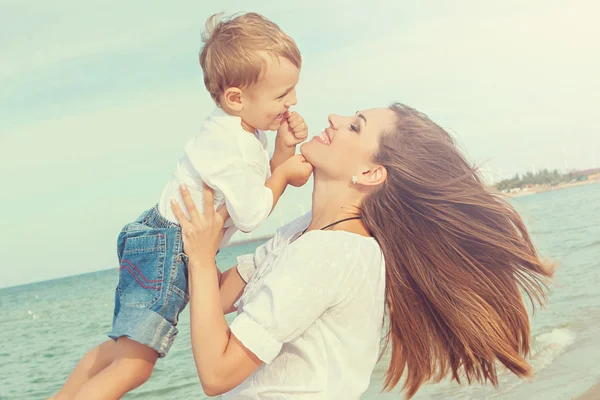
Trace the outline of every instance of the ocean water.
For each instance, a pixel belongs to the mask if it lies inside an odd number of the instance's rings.
[[[487,386],[462,386],[448,382],[424,386],[414,399],[572,399],[600,381],[600,183],[512,199],[525,221],[542,255],[557,260],[558,266],[548,306],[533,316],[533,350],[531,359],[536,375],[532,380],[522,381],[502,372],[498,390]],[[104,271],[0,290],[0,330],[3,336],[0,351],[0,399],[43,399],[58,390],[78,360],[89,349],[105,340],[111,324],[114,292],[117,276],[116,268]],[[205,399],[196,375],[191,350],[188,313],[184,311],[179,327],[180,333],[168,356],[158,362],[154,374],[146,384],[127,395],[125,399]],[[381,393],[382,379],[386,367],[384,358],[374,372],[369,389],[363,399],[401,398],[397,389],[390,393]],[[253,251],[256,242],[232,247],[219,254],[218,263],[223,268],[233,264],[237,255]]]

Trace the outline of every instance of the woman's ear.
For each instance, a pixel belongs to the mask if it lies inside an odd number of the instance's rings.
[[[242,91],[240,88],[234,87],[230,87],[224,92],[223,97],[223,102],[226,107],[236,112],[239,112],[243,110]]]
[[[385,167],[380,165],[375,165],[363,172],[360,181],[361,184],[367,186],[374,186],[378,185],[383,184],[387,178],[387,171]]]

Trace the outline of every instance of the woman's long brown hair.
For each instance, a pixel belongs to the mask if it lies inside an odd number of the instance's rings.
[[[509,203],[488,191],[476,168],[468,164],[457,148],[451,136],[423,114],[407,106],[395,104],[390,107],[398,117],[394,129],[382,135],[379,149],[373,160],[387,169],[387,179],[380,189],[365,199],[362,211],[365,223],[382,248],[386,264],[386,305],[389,323],[386,339],[386,349],[391,345],[391,360],[386,376],[384,390],[392,390],[405,373],[404,389],[408,398],[412,397],[425,382],[436,382],[448,375],[459,383],[462,377],[469,381],[490,382],[496,387],[498,361],[519,377],[531,376],[531,367],[524,358],[530,351],[530,322],[522,296],[527,294],[533,305],[543,303],[551,270],[539,257],[522,220]]]

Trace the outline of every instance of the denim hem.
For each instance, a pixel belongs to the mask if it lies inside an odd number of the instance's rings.
[[[125,307],[120,308],[118,315],[114,317],[112,331],[107,335],[115,340],[123,336],[154,349],[158,353],[160,358],[165,357],[169,350],[178,332],[177,328],[159,314],[151,310],[144,308]]]

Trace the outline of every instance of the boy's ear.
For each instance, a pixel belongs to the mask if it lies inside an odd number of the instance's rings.
[[[234,111],[239,112],[243,110],[242,93],[242,89],[235,87],[230,87],[224,92],[223,97],[223,101],[228,108]]]

